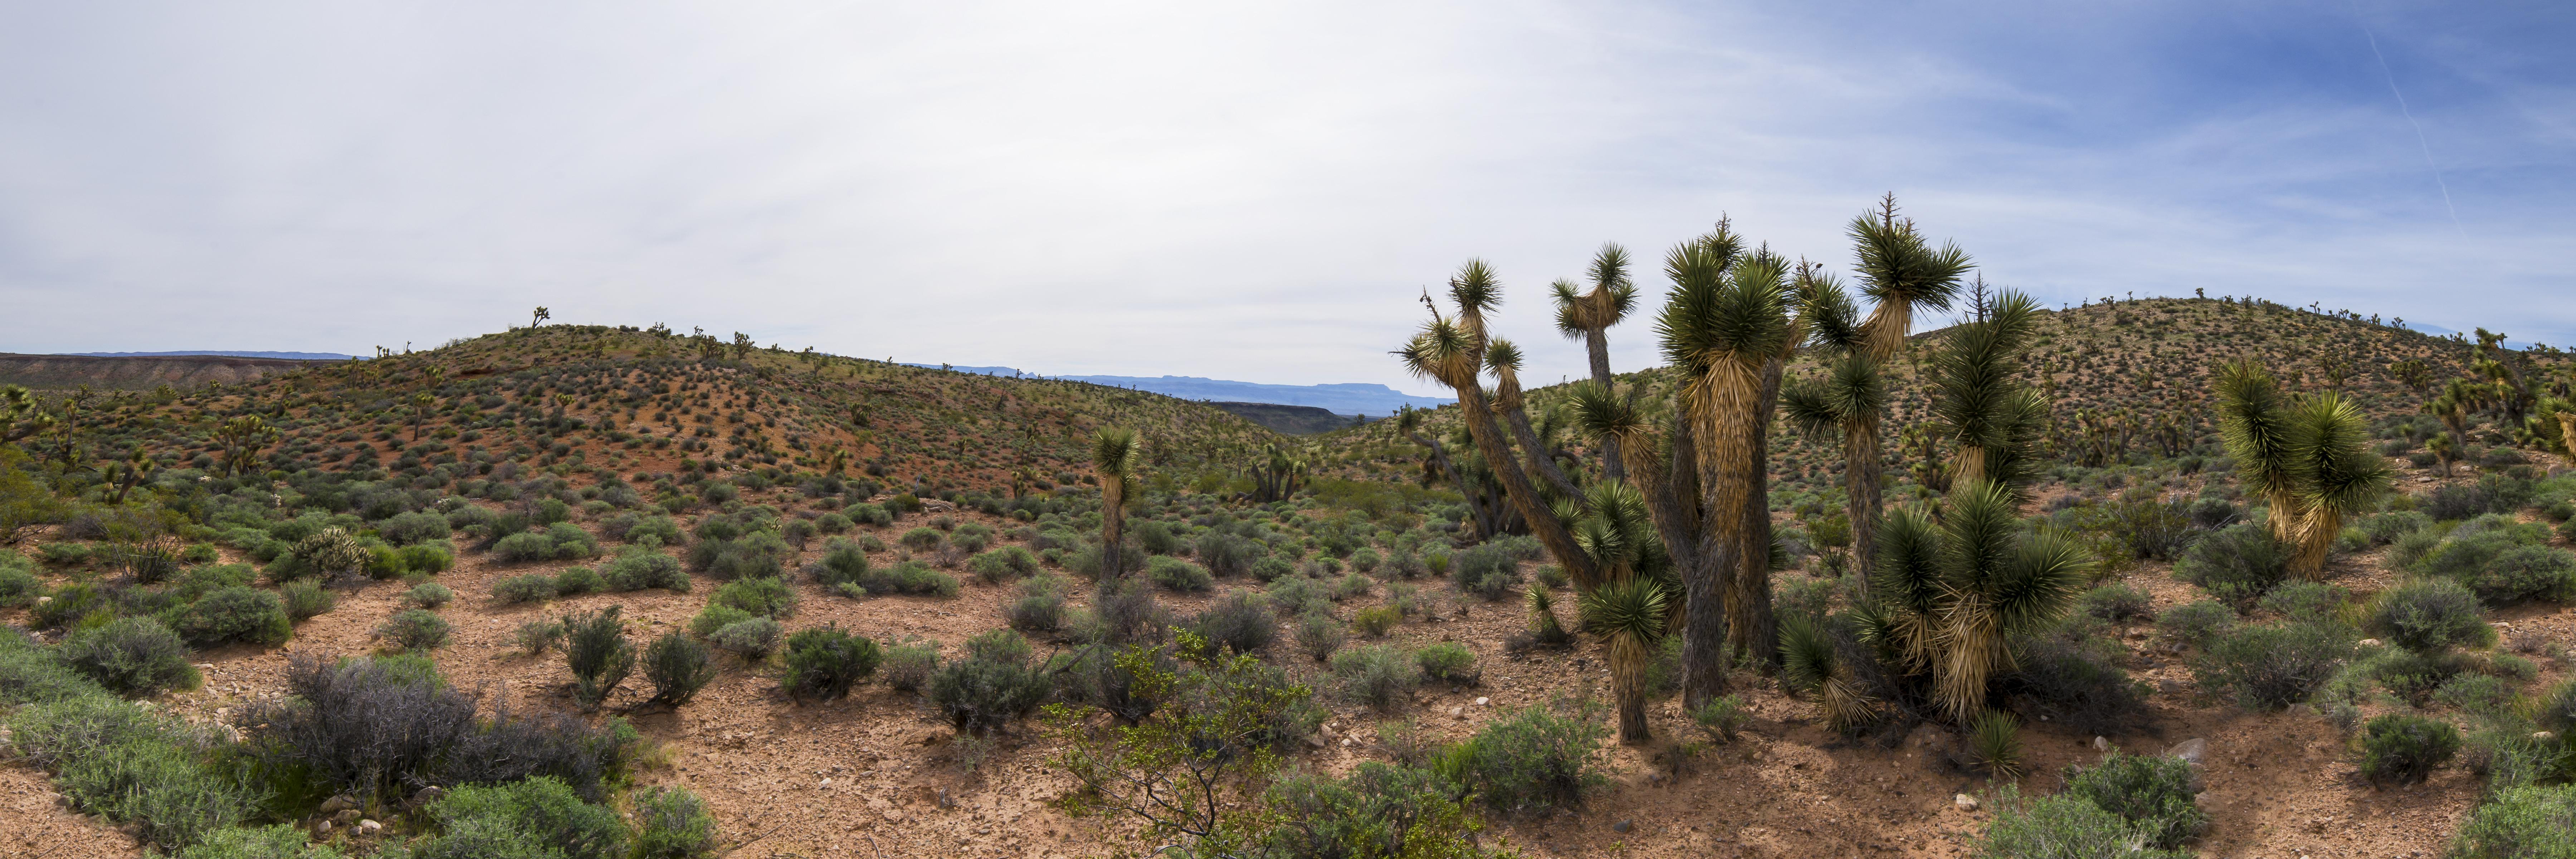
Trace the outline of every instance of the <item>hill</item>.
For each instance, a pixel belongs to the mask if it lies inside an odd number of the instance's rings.
[[[76,355],[96,357],[159,357],[182,356],[211,356],[269,358],[296,360],[348,360],[358,357],[350,354],[283,351],[245,351],[200,350],[192,351],[67,353]]]
[[[119,356],[0,354],[0,384],[13,384],[41,390],[70,390],[85,386],[99,390],[144,391],[162,387],[189,388],[211,383],[238,384],[272,374],[311,367],[312,361],[262,357],[206,355],[141,355]]]
[[[1319,407],[1240,402],[1211,402],[1210,405],[1245,418],[1285,435],[1308,435],[1348,428],[1356,425],[1361,418],[1337,414]]]
[[[1267,384],[1184,376],[1157,376],[1074,375],[1046,377],[1158,393],[1179,398],[1218,402],[1242,402],[1315,407],[1344,416],[1369,415],[1386,416],[1406,407],[1427,408],[1455,402],[1455,397],[1408,394],[1377,383],[1330,383],[1310,385]],[[968,374],[1020,377],[1035,377],[1016,367],[937,365],[939,369]],[[923,363],[906,366],[930,367]]]

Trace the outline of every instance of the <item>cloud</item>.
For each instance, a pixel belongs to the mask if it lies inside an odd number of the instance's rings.
[[[2550,44],[2572,28],[2547,12],[2373,9],[2356,19],[2347,5],[2094,7],[1496,3],[1063,4],[1009,3],[822,5],[67,5],[0,12],[0,123],[0,295],[22,320],[6,348],[24,351],[232,348],[364,351],[490,332],[548,304],[559,321],[690,326],[845,354],[1029,367],[1053,373],[1182,374],[1283,383],[1366,381],[1422,390],[1386,357],[1419,317],[1414,297],[1472,255],[1494,260],[1511,290],[1499,329],[1524,344],[1534,380],[1580,369],[1579,350],[1550,329],[1542,289],[1612,239],[1636,251],[1646,287],[1661,251],[1724,215],[1779,250],[1845,266],[1844,222],[1891,189],[1931,233],[1966,245],[1993,281],[2065,302],[2113,294],[2254,294],[2467,327],[2505,319],[2521,341],[2576,335],[2561,253],[2576,143],[2565,116],[2576,91]],[[2457,196],[2467,237],[2452,231],[2433,182],[2359,35],[2366,22],[2380,38]],[[1618,367],[1656,361],[1649,324],[1614,331]]]

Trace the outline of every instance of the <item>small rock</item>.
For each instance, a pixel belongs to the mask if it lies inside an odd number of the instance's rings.
[[[326,835],[333,829],[333,824],[330,820],[324,819],[315,824],[314,829],[317,835]]]
[[[358,828],[362,834],[371,835],[375,834],[381,831],[383,827],[380,822],[370,819],[364,819],[358,822]]]
[[[2374,647],[2381,646],[2382,642],[2378,639],[2374,638],[2366,638],[2359,641],[2358,645],[2364,647]]]
[[[1491,698],[1485,696],[1481,696],[1475,699],[1474,704],[1480,707],[1489,705]]]
[[[2206,757],[2208,745],[2204,738],[2192,738],[2177,744],[2166,751],[2166,756],[2183,760],[2196,766],[2202,764]]]
[[[1623,833],[1629,832],[1633,827],[1633,821],[1629,819],[1623,819],[1613,824],[1612,828],[1614,832]]]
[[[2532,739],[2537,742],[2546,743],[2556,740],[2557,736],[2554,732],[2546,731],[2539,731],[2532,734]]]
[[[826,777],[819,782],[819,787],[827,788],[831,786],[833,782],[832,778]]]
[[[359,820],[359,812],[355,809],[344,809],[330,816],[330,821],[339,826],[348,826]]]
[[[343,794],[333,796],[325,800],[318,809],[318,813],[327,816],[345,810],[357,808],[357,801],[353,797]]]
[[[1318,733],[1314,735],[1309,735],[1305,738],[1305,742],[1311,747],[1319,749],[1326,747],[1327,743],[1326,739]]]
[[[1953,803],[1955,808],[1961,811],[1970,812],[1976,811],[1980,806],[1979,800],[1972,796],[1962,793],[1954,795]]]
[[[2097,735],[2093,741],[2093,746],[2096,752],[2106,752],[2110,750],[2110,744],[2106,737]]]
[[[1454,706],[1450,709],[1449,713],[1453,718],[1464,719],[1464,706]]]

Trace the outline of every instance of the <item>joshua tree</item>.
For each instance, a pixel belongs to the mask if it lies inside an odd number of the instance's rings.
[[[1106,583],[1123,575],[1121,548],[1126,503],[1140,469],[1141,449],[1134,431],[1118,428],[1102,428],[1095,437],[1093,447],[1093,469],[1101,490],[1102,581]]]
[[[425,420],[435,402],[434,398],[427,393],[415,393],[410,400],[410,408],[413,427],[412,441],[419,441]]]
[[[538,327],[545,321],[551,318],[551,314],[549,309],[543,306],[538,306],[533,309],[531,328]]]
[[[1310,468],[1306,461],[1293,458],[1275,445],[1269,445],[1266,451],[1266,456],[1256,461],[1252,469],[1255,485],[1254,502],[1265,504],[1290,498],[1300,488]]]
[[[256,416],[240,416],[232,419],[219,426],[214,435],[218,444],[225,452],[223,467],[227,474],[237,476],[246,472],[254,465],[259,451],[277,438],[278,431],[268,426],[263,419]]]
[[[2039,306],[2026,295],[2004,289],[1982,320],[1955,326],[1932,362],[1933,414],[1939,430],[1955,444],[1949,470],[1951,480],[1963,483],[1990,481],[2017,490],[2028,481],[2032,464],[2025,452],[2046,424],[2047,402],[2020,380],[2022,351],[2038,317]]]
[[[1531,469],[1547,479],[1562,497],[1581,502],[1581,491],[1559,467],[1527,417],[1524,407],[1523,394],[1517,375],[1522,358],[1515,344],[1508,340],[1494,339],[1488,344],[1484,363],[1496,379],[1493,407],[1504,419],[1514,438],[1530,462]]]
[[[1580,338],[1585,341],[1592,381],[1608,389],[1615,386],[1607,355],[1606,330],[1620,323],[1634,307],[1636,290],[1627,273],[1628,254],[1619,244],[1607,243],[1597,252],[1588,270],[1591,290],[1579,294],[1575,283],[1560,279],[1551,286],[1556,306],[1558,331],[1570,339]],[[1625,477],[1625,468],[1617,439],[1604,440],[1604,474],[1614,480]]]
[[[2293,399],[2283,394],[2272,375],[2248,359],[2223,365],[2216,381],[2222,434],[2244,489],[2270,502],[2269,526],[2275,536],[2294,547],[2289,571],[2308,580],[2322,579],[2324,562],[2345,518],[2377,500],[2386,490],[2391,472],[2383,459],[2368,449],[2366,423],[2359,410],[2338,393],[2326,392]]]
[[[1830,276],[1802,272],[1802,289],[1811,342],[1832,359],[1822,376],[1803,380],[1783,390],[1782,407],[1793,426],[1814,436],[1839,435],[1844,450],[1847,514],[1857,565],[1855,580],[1865,595],[1880,513],[1883,460],[1880,425],[1887,399],[1877,363],[1867,357],[1866,328],[1855,323],[1856,311],[1846,292]]]
[[[11,444],[39,434],[50,428],[56,420],[26,388],[15,385],[0,386],[0,444]]]
[[[1867,344],[1863,351],[1873,363],[1882,364],[1902,348],[1911,328],[1913,314],[1919,307],[1947,311],[1959,288],[1959,279],[1974,266],[1968,255],[1954,244],[1945,244],[1938,250],[1930,249],[1909,220],[1899,220],[1893,193],[1884,196],[1877,212],[1860,215],[1846,228],[1854,243],[1864,293],[1877,303],[1864,327]]]
[[[1937,525],[1925,511],[1901,510],[1890,516],[1881,543],[1873,610],[1863,614],[1863,639],[1883,642],[1906,672],[1929,680],[1931,699],[1946,715],[1963,723],[1984,709],[1990,678],[2014,664],[2009,642],[2014,635],[2052,621],[2063,614],[2091,565],[2085,549],[2051,531],[2024,532],[2011,488],[1992,481],[1974,481],[1953,491]]]
[[[1669,577],[1669,561],[1656,534],[1643,495],[1623,482],[1604,479],[1591,485],[1586,514],[1575,523],[1575,538],[1605,579],[1582,590],[1580,605],[1586,629],[1606,639],[1619,718],[1620,742],[1635,745],[1651,739],[1645,713],[1645,673],[1651,654],[1673,622],[1674,583]]]

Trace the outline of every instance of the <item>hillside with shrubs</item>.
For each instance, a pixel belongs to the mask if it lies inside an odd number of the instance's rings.
[[[1556,292],[1571,337],[1655,336],[1670,366],[1522,392],[1518,351],[1484,328],[1505,306],[1498,274],[1471,262],[1396,358],[1466,405],[1291,441],[1206,405],[1074,383],[973,376],[648,329],[543,326],[220,387],[113,394],[10,390],[0,404],[0,781],[0,852],[24,856],[337,857],[1453,857],[2565,855],[2576,814],[2576,492],[2565,357],[2245,299],[2125,299],[2056,311],[1974,285],[1968,260],[1893,214],[1856,219],[1849,285],[1720,228],[1665,255],[1666,304],[1637,305],[1623,250]],[[1908,338],[1912,316],[1948,306],[1962,322]]]

